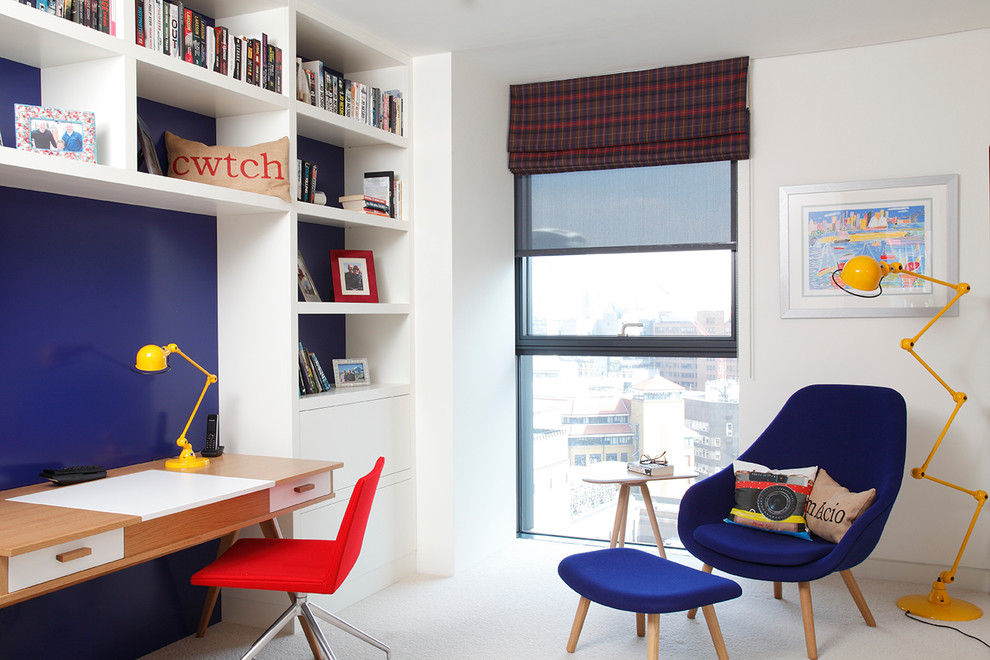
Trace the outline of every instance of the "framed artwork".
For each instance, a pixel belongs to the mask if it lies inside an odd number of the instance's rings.
[[[66,158],[96,163],[95,116],[93,112],[69,110],[19,104],[15,104],[16,147],[23,150],[56,155]]]
[[[138,116],[138,134],[139,150],[138,167],[149,173],[159,175],[163,175],[154,142],[147,126],[140,116]]]
[[[299,288],[306,302],[321,302],[322,300],[318,293],[301,251],[297,250],[297,275]]]
[[[958,174],[898,179],[781,187],[779,192],[780,242],[781,316],[787,318],[934,316],[948,301],[950,291],[906,274],[884,278],[882,296],[864,300],[840,289],[841,281],[837,272],[850,258],[864,254],[886,262],[900,262],[907,271],[916,271],[941,280],[958,282]],[[957,315],[956,305],[946,314]]]
[[[362,250],[330,250],[330,257],[334,302],[361,302],[378,303],[378,296],[373,256],[372,251]]]
[[[333,369],[333,376],[336,387],[347,387],[371,385],[370,375],[368,371],[368,362],[366,358],[347,358],[345,359],[335,359],[332,361]]]

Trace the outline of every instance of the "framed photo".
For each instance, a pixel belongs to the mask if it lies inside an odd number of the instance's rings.
[[[368,362],[366,358],[347,358],[345,359],[335,359],[332,361],[333,369],[333,376],[336,387],[347,387],[369,385],[371,384],[370,376],[368,370]]]
[[[334,302],[361,302],[378,303],[378,296],[374,264],[372,251],[363,250],[330,250],[330,257]]]
[[[321,302],[322,300],[318,293],[301,251],[297,251],[297,256],[298,282],[300,290],[306,302]]]
[[[907,275],[889,276],[882,281],[883,295],[868,299],[853,296],[839,288],[833,280],[842,282],[836,272],[851,258],[863,254],[888,262],[898,261],[909,271],[914,271],[945,281],[958,282],[958,174],[898,179],[780,187],[780,239],[781,317],[789,318],[933,316],[948,302],[951,290]],[[958,315],[956,305],[946,315]]]
[[[66,158],[96,163],[95,115],[91,112],[59,109],[20,104],[15,104],[16,147],[23,150],[56,155]]]
[[[159,175],[163,174],[153,139],[147,126],[140,116],[138,116],[138,138],[139,148],[138,167],[149,173]]]

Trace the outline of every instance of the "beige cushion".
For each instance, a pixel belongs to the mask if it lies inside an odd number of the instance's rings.
[[[288,160],[289,142],[287,137],[247,147],[209,146],[199,142],[187,140],[166,131],[165,142],[168,154],[168,176],[182,179],[275,196],[290,202]]]
[[[812,533],[827,540],[838,543],[853,523],[875,500],[877,491],[873,488],[862,492],[852,493],[829,476],[823,467],[819,471],[807,503],[805,515],[808,527]]]

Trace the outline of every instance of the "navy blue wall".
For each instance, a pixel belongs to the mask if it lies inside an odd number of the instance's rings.
[[[174,343],[207,369],[216,372],[218,360],[216,218],[61,196],[55,191],[27,191],[0,187],[0,460],[0,490],[43,481],[37,475],[42,468],[97,463],[109,468],[177,455],[175,442],[205,382],[201,373],[176,355],[167,374],[148,376],[131,371],[137,349],[148,343]],[[215,541],[110,575],[0,610],[0,660],[55,656],[82,659],[137,658],[194,632],[206,589],[189,586],[189,576],[216,557]],[[163,130],[209,144],[215,143],[214,119],[138,98],[138,112],[148,126],[165,166]],[[39,70],[0,58],[0,132],[7,147],[14,144],[13,103],[41,104]],[[329,300],[329,249],[343,247],[343,230],[302,224],[299,232],[310,268],[325,299]],[[325,361],[344,356],[343,317],[320,316],[300,322],[300,338]],[[343,150],[310,140],[299,147],[301,157],[320,162],[320,188],[334,201],[342,192]],[[187,436],[198,451],[203,446],[206,414],[217,412],[218,385],[211,388]]]

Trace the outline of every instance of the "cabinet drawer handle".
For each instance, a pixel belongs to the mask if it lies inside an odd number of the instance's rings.
[[[65,563],[82,558],[92,554],[92,549],[88,547],[82,547],[73,550],[60,553],[55,556],[58,562]]]
[[[303,485],[295,487],[294,490],[297,493],[302,493],[307,492],[316,488],[315,483],[308,483]]]

